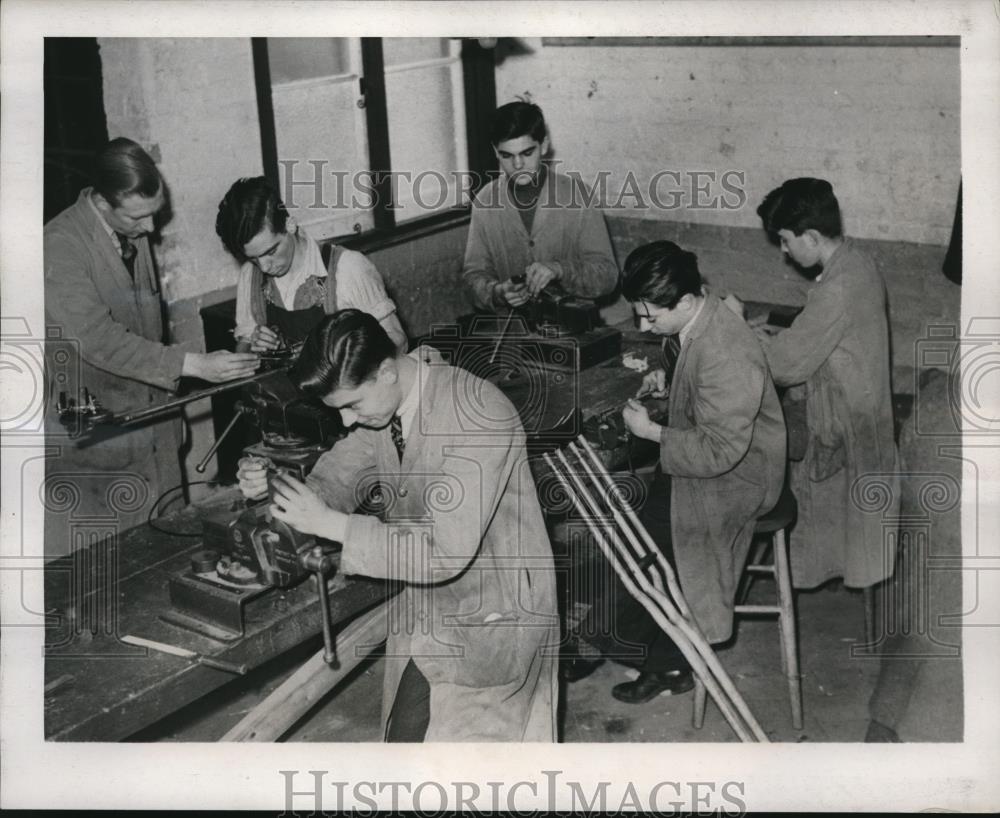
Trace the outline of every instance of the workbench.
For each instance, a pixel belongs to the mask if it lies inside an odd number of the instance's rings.
[[[160,616],[170,608],[167,586],[168,576],[184,569],[201,545],[198,507],[190,506],[181,511],[127,531],[117,538],[104,537],[46,566],[45,739],[69,741],[110,741],[124,739],[235,679],[236,674],[189,659],[123,643],[119,637],[132,635],[183,648],[248,672],[321,632],[319,597],[312,577],[290,589],[269,591],[257,608],[249,608],[244,636],[227,644],[164,621]],[[332,622],[342,623],[379,604],[395,591],[391,583],[336,574],[328,580]],[[238,499],[238,490],[232,488],[214,496],[213,503]]]

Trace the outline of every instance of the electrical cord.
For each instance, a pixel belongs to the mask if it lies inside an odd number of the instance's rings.
[[[185,484],[181,483],[162,492],[150,509],[146,523],[155,531],[173,536],[188,537],[201,537],[202,533],[200,530],[196,532],[187,532],[175,530],[156,525],[154,521],[154,514],[158,514],[158,508],[164,499],[171,493],[183,488]],[[220,485],[219,480],[199,480],[187,483],[188,486],[201,485]]]

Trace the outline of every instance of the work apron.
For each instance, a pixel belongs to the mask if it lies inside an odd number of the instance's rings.
[[[326,314],[322,304],[317,304],[307,308],[295,310],[287,310],[269,301],[266,304],[266,314],[267,326],[277,330],[291,345],[304,341],[313,328],[320,324]]]

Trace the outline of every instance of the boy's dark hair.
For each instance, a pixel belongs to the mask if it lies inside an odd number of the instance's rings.
[[[242,178],[234,183],[219,204],[215,228],[226,249],[240,261],[245,261],[244,246],[268,226],[277,235],[285,232],[288,213],[276,190],[263,176],[248,178]]]
[[[839,238],[843,232],[839,205],[829,181],[808,177],[786,180],[781,186],[769,192],[757,210],[766,231],[775,239],[780,230],[787,229],[798,237],[811,228],[829,238]]]
[[[118,207],[124,198],[135,195],[151,199],[159,192],[162,182],[160,174],[152,158],[136,142],[124,137],[118,137],[107,144],[96,156],[94,190],[102,196],[113,207]]]
[[[696,255],[681,248],[673,242],[661,240],[637,248],[626,259],[622,280],[622,295],[630,302],[643,301],[673,310],[686,294],[700,295],[704,282],[698,270]]]
[[[547,132],[545,121],[541,109],[535,104],[518,100],[504,105],[495,111],[491,130],[491,143],[495,148],[502,142],[524,136],[529,136],[534,140],[540,143],[544,140]]]
[[[339,388],[354,389],[374,376],[384,360],[396,357],[396,346],[374,316],[358,309],[344,309],[325,317],[321,323],[310,332],[296,361],[289,371],[290,380],[301,392],[309,396],[323,398]]]

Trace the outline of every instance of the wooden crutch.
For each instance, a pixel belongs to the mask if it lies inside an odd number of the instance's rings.
[[[615,504],[621,505],[630,523],[642,538],[649,553],[654,554],[661,570],[666,577],[671,596],[683,617],[697,633],[699,638],[691,640],[702,655],[706,663],[744,719],[761,741],[767,738],[741,694],[740,694],[692,615],[678,584],[675,573],[658,548],[641,521],[618,490],[610,475],[585,437],[581,435],[578,440],[606,490],[615,493],[617,503],[608,502],[614,511]],[[579,450],[571,443],[569,447],[582,461]],[[616,513],[616,520],[621,518]]]
[[[652,554],[659,558],[674,594],[674,602],[680,608],[688,613],[686,618],[681,618],[674,623],[688,638],[694,648],[700,653],[706,664],[733,705],[739,712],[746,725],[758,740],[766,741],[767,737],[726,672],[719,662],[716,655],[693,619],[671,569],[662,556],[643,525],[633,513],[632,517],[636,530],[640,532],[645,543],[643,547],[636,546],[636,552],[645,556]],[[604,475],[607,484],[616,489],[606,470],[597,459],[598,471]],[[604,495],[608,506],[615,512],[615,505]],[[659,592],[665,599],[671,600],[660,588]],[[593,481],[594,477],[593,472],[585,472]],[[630,532],[626,527],[626,535],[633,536]],[[620,517],[615,518],[621,526]],[[669,615],[670,611],[664,610],[665,614]],[[653,600],[658,601],[655,594]],[[618,496],[619,501],[624,499]]]
[[[627,589],[646,609],[656,622],[675,642],[713,697],[728,722],[742,742],[767,741],[767,737],[756,723],[744,725],[741,714],[731,703],[704,661],[699,651],[691,642],[699,636],[682,619],[667,595],[654,588],[626,547],[619,542],[617,546],[610,543],[596,521],[603,516],[593,498],[561,452],[556,453],[566,469],[566,476],[561,473],[550,456],[546,454],[543,458],[563,485],[577,510],[586,522],[606,558],[619,575]]]

